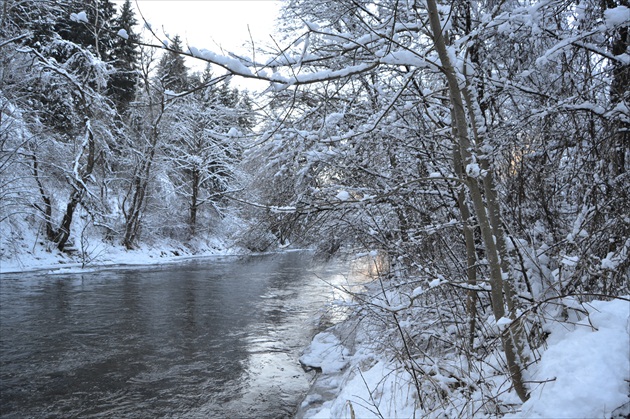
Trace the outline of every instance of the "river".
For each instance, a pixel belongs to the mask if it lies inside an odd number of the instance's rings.
[[[345,284],[348,266],[342,263],[312,264],[308,253],[293,252],[280,255],[203,260],[139,269],[112,269],[80,274],[4,274],[0,280],[0,417],[206,417],[273,418],[290,417],[308,388],[311,377],[300,368],[298,357],[318,328],[340,315],[332,309],[321,311],[337,292],[332,286]]]

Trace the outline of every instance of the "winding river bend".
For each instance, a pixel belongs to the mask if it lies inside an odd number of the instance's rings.
[[[331,286],[345,283],[346,264],[317,265],[310,263],[310,254],[296,252],[279,255],[189,262],[152,268],[105,270],[91,273],[50,275],[38,274],[3,275],[0,279],[0,417],[216,417],[277,418],[290,416],[308,388],[310,377],[301,370],[297,359],[320,324],[337,315],[331,310],[321,311],[336,291]]]

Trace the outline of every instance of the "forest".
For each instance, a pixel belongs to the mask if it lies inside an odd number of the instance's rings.
[[[172,243],[191,252],[206,248],[218,237],[247,251],[262,252],[288,247],[312,248],[325,259],[344,252],[378,255],[379,280],[356,296],[356,316],[374,352],[384,354],[403,376],[414,417],[502,416],[516,411],[543,387],[532,375],[555,324],[573,327],[590,314],[593,300],[619,302],[627,310],[630,292],[630,3],[626,0],[287,0],[283,3],[276,44],[255,43],[249,55],[225,54],[186,44],[178,35],[165,37],[138,16],[130,0],[118,10],[110,0],[4,0],[0,28],[0,260],[8,260],[38,249],[75,255],[87,264],[99,256],[92,249],[95,241],[132,250],[147,244]],[[257,95],[233,86],[237,78],[263,80],[269,87]],[[379,410],[371,392],[365,412],[389,418],[396,410]],[[205,72],[190,71],[185,56],[208,63]],[[620,395],[630,394],[621,371]],[[615,406],[607,406],[606,415],[628,401],[623,399]]]

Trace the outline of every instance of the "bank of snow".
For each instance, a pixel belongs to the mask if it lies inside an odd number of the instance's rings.
[[[443,374],[444,368],[450,361],[443,359],[426,360],[427,365],[435,365],[430,377],[419,378],[450,394],[451,399],[442,401],[444,408],[423,411],[418,400],[413,379],[401,363],[391,353],[374,344],[383,338],[382,334],[356,319],[337,326],[317,336],[301,360],[305,364],[320,368],[322,371],[299,410],[298,417],[313,418],[345,418],[490,417],[535,418],[625,418],[629,414],[630,380],[630,303],[627,297],[609,301],[595,301],[584,305],[587,315],[575,323],[553,322],[546,325],[550,334],[538,362],[528,369],[531,397],[524,405],[505,386],[492,395],[498,401],[493,412],[481,399],[479,391],[470,391],[467,401],[457,399],[458,393],[448,389],[453,385],[453,378]],[[484,379],[507,383],[506,377],[490,377]]]
[[[94,239],[90,240],[90,248],[86,252],[75,249],[65,252],[60,252],[55,247],[38,244],[31,246],[24,245],[21,252],[12,254],[8,256],[0,257],[0,273],[11,273],[31,271],[48,271],[55,273],[81,271],[108,266],[148,265],[177,262],[183,260],[215,256],[244,254],[244,250],[234,246],[222,239],[216,238],[187,244],[169,240],[163,240],[148,244],[143,244],[132,250],[126,249],[122,246]]]
[[[547,348],[542,354],[540,362],[529,369],[533,381],[538,383],[516,417],[525,418],[610,418],[614,410],[629,402],[630,388],[630,303],[626,300],[619,299],[608,302],[596,301],[584,305],[589,315],[575,324],[557,323],[552,326]]]

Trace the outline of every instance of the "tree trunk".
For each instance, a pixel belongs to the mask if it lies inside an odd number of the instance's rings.
[[[54,242],[55,237],[55,233],[52,224],[52,206],[51,201],[49,197],[45,191],[39,175],[39,163],[37,157],[34,152],[32,156],[33,162],[33,174],[40,193],[41,198],[44,202],[44,208],[40,208],[38,205],[34,205],[43,213],[45,227],[46,231],[46,237],[49,241]]]
[[[477,261],[474,235],[472,215],[465,199],[465,191],[460,185],[456,193],[456,200],[463,226],[462,228],[465,240],[467,260],[466,268],[467,282],[472,288],[477,284],[477,269],[476,265]],[[468,291],[466,307],[468,316],[469,328],[468,344],[471,349],[474,343],[477,311],[476,300],[476,291],[472,289]],[[457,146],[456,146],[453,152],[453,162],[456,174],[459,178],[463,178],[461,159],[461,154]]]
[[[129,192],[133,194],[131,206],[125,212],[126,221],[125,224],[125,232],[122,244],[128,249],[133,249],[140,230],[141,218],[145,203],[146,193],[148,187],[152,164],[155,156],[159,135],[158,126],[164,111],[162,103],[161,113],[153,124],[150,135],[148,152],[140,164],[140,168],[135,175],[133,185],[133,191]]]
[[[198,206],[198,197],[200,178],[200,174],[198,168],[193,168],[192,173],[192,190],[190,210],[190,226],[191,236],[194,236],[196,231],[197,212]]]
[[[52,207],[50,199],[46,193],[40,179],[39,172],[39,166],[37,158],[33,153],[33,173],[41,195],[45,207],[41,209],[45,217],[46,235],[49,240],[55,243],[60,251],[63,251],[69,239],[71,232],[71,226],[75,210],[82,200],[86,190],[86,183],[93,171],[96,159],[96,150],[94,137],[88,120],[86,123],[86,137],[80,152],[75,159],[73,171],[75,178],[72,183],[73,190],[69,197],[65,212],[60,225],[58,229],[54,229],[52,225]],[[79,169],[79,161],[87,150],[87,159],[85,165]]]
[[[154,152],[153,150],[146,159],[148,160],[143,161],[140,169],[134,180],[133,196],[131,206],[126,212],[125,234],[123,240],[123,245],[128,249],[132,249],[139,233],[141,217],[145,200],[148,183]]]
[[[469,138],[467,120],[461,91],[455,71],[449,58],[445,41],[435,0],[426,0],[429,17],[429,22],[435,47],[441,62],[441,68],[446,78],[450,96],[452,113],[454,117],[453,124],[462,164],[474,164],[471,152],[473,145]],[[479,183],[475,177],[468,176],[465,180],[473,203],[473,207],[481,230],[482,239],[484,243],[490,271],[490,278],[492,309],[496,320],[505,316],[504,286],[503,273],[496,242],[497,232],[493,230],[489,218],[489,214],[500,216],[500,210],[491,202],[484,202]],[[515,391],[522,401],[526,401],[529,397],[523,380],[521,368],[518,361],[515,340],[511,336],[504,333],[501,336],[507,363]]]

